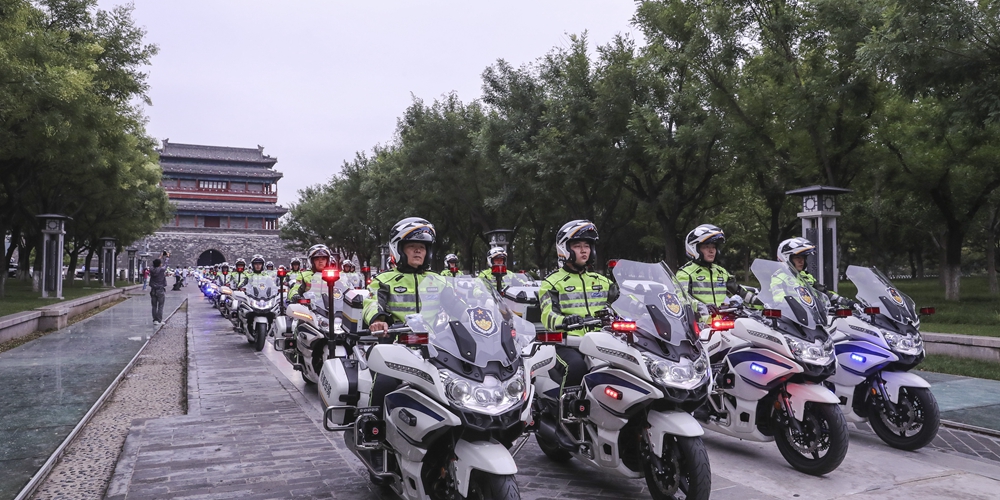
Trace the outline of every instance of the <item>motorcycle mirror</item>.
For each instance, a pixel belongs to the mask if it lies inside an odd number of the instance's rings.
[[[545,343],[562,343],[565,337],[565,332],[549,332],[536,332],[536,342]]]
[[[931,315],[935,314],[935,308],[931,307],[924,307],[919,310],[920,315]]]
[[[881,313],[880,312],[880,308],[878,307],[868,307],[864,308],[864,313],[873,315]]]
[[[837,317],[848,317],[852,316],[852,310],[850,309],[837,309],[835,313]]]
[[[763,314],[764,317],[771,318],[781,318],[782,315],[780,310],[776,309],[764,309]]]

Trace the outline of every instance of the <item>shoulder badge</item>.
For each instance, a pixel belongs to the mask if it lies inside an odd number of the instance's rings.
[[[577,288],[574,286],[568,286],[563,289],[567,292],[571,292],[575,290]]]

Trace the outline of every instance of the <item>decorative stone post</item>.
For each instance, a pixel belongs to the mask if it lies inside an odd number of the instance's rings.
[[[802,221],[802,236],[817,246],[817,253],[807,259],[807,270],[821,283],[834,290],[838,290],[839,275],[839,252],[836,221],[840,213],[836,211],[836,195],[852,192],[848,189],[828,186],[816,185],[785,192],[789,195],[801,195],[803,199],[801,212],[797,214]]]
[[[43,228],[42,255],[41,286],[42,298],[52,298],[63,299],[63,271],[62,273],[64,249],[65,221],[72,218],[57,214],[44,214],[35,216],[42,220]]]
[[[127,255],[127,264],[128,268],[127,275],[127,279],[129,283],[136,283],[137,270],[137,261],[136,256],[138,249],[131,247],[126,249]]]
[[[102,262],[101,273],[103,285],[109,287],[114,287],[115,283],[115,261],[116,239],[109,237],[99,238],[101,242],[102,256]]]

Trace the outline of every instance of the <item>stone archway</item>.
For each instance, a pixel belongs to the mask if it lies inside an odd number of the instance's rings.
[[[223,254],[217,250],[209,249],[200,254],[197,261],[197,266],[209,266],[225,262],[225,258]]]

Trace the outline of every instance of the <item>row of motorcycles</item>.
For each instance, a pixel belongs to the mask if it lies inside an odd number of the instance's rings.
[[[199,288],[223,317],[229,319],[233,324],[234,330],[243,334],[256,351],[262,351],[269,337],[274,335],[274,329],[278,318],[284,315],[283,287],[285,275],[282,269],[274,276],[267,274],[250,274],[246,282],[237,288],[219,284],[208,277],[200,277]]]
[[[757,259],[750,268],[762,286],[752,304],[737,301],[719,310],[708,325],[701,324],[694,302],[665,265],[619,260],[612,273],[619,295],[598,317],[585,318],[584,326],[600,328],[581,337],[544,329],[541,324],[537,282],[517,274],[504,289],[472,276],[425,278],[417,288],[422,307],[389,330],[390,337],[373,338],[362,326],[363,301],[370,293],[357,282],[338,279],[336,271],[318,273],[312,291],[283,310],[280,297],[271,328],[275,347],[317,389],[325,409],[324,428],[343,433],[346,444],[368,469],[372,481],[406,499],[483,498],[518,498],[515,457],[532,434],[543,453],[556,463],[575,459],[629,478],[643,478],[653,499],[710,497],[711,467],[702,437],[705,428],[740,439],[776,443],[781,456],[794,468],[811,475],[829,474],[843,462],[849,445],[848,423],[868,422],[876,434],[891,447],[914,451],[934,439],[939,425],[939,410],[927,382],[910,371],[925,355],[919,330],[920,314],[933,314],[933,309],[920,309],[877,269],[849,266],[846,276],[857,288],[856,302],[845,308],[833,308],[826,295],[803,283],[784,263]],[[576,347],[585,355],[589,368],[580,386],[562,388],[556,367],[556,346]],[[390,377],[400,383],[380,401],[371,401],[377,378]]]

